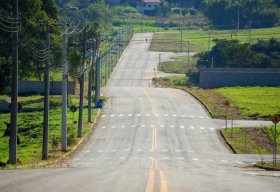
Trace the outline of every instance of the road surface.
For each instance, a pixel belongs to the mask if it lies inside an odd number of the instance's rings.
[[[159,74],[155,69],[159,60],[159,53],[148,51],[149,42],[145,42],[145,38],[151,39],[152,33],[135,34],[131,42],[123,54],[104,92],[108,100],[99,118],[93,135],[88,142],[69,162],[69,167],[65,168],[25,170],[10,170],[0,171],[0,191],[10,192],[23,191],[33,192],[46,191],[58,192],[65,191],[70,192],[83,191],[106,192],[195,192],[222,192],[226,191],[247,192],[278,192],[280,188],[280,179],[278,172],[268,172],[256,169],[249,165],[260,160],[258,155],[235,155],[229,152],[217,134],[217,129],[224,125],[224,121],[211,119],[208,113],[195,99],[185,92],[179,90],[162,88],[156,88],[151,85],[151,79]],[[239,120],[238,125],[244,124],[249,125],[250,121],[243,122]],[[268,155],[263,158],[272,158]]]

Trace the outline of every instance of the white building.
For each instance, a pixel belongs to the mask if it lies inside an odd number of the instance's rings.
[[[143,14],[150,15],[156,15],[157,13],[158,8],[160,4],[160,0],[142,0],[138,6],[137,7],[138,11]]]

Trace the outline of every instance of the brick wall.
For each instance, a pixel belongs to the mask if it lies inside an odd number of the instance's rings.
[[[274,69],[268,68],[264,69],[260,68],[200,68],[200,77],[199,86],[202,88],[213,88],[229,86],[280,86],[280,69]]]

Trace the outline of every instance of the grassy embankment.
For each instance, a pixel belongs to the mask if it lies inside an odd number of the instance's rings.
[[[42,162],[46,162],[41,160],[42,146],[43,113],[43,111],[36,111],[32,112],[23,112],[19,113],[18,118],[18,135],[20,140],[20,144],[18,146],[18,158],[23,165],[30,164],[34,164]],[[55,160],[64,154],[60,151],[61,123],[61,100],[60,96],[51,96],[50,101],[49,131],[49,161]],[[0,113],[0,162],[6,163],[8,159],[8,149],[9,137],[3,135],[6,128],[5,121],[6,123],[10,122],[10,113]],[[73,113],[68,109],[67,113],[68,137],[68,143],[69,145],[68,150],[71,150],[73,147],[79,140],[76,136],[77,136],[77,131],[78,111],[75,112],[73,117]],[[24,108],[43,108],[43,96],[37,95],[35,96],[31,96],[20,98],[20,102]],[[87,111],[85,107],[83,115],[83,136],[88,133],[93,124],[87,122]],[[78,105],[78,98],[72,97],[70,101],[71,105]],[[95,118],[98,110],[94,108],[92,118]]]

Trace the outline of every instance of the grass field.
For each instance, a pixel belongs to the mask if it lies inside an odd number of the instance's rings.
[[[187,51],[187,43],[189,40],[189,47],[191,52],[200,52],[209,50],[216,44],[211,40],[216,39],[238,39],[242,43],[249,43],[253,44],[257,42],[257,40],[267,40],[273,37],[273,38],[280,39],[280,27],[273,28],[258,29],[246,30],[238,30],[240,31],[232,30],[210,30],[208,31],[200,29],[198,30],[187,30],[183,31],[182,40],[182,51],[185,52]],[[166,32],[161,32],[155,34],[152,42],[150,48],[151,51],[167,51],[180,52],[181,46],[181,33],[178,31],[168,31]]]
[[[159,70],[166,73],[171,73],[186,74],[196,63],[197,58],[190,56],[189,59],[189,65],[188,62],[187,56],[178,56],[170,59],[173,61],[161,62],[159,66]]]
[[[214,91],[229,99],[229,101],[233,104],[231,105],[237,106],[244,115],[248,116],[261,117],[265,118],[270,116],[271,115],[276,114],[280,114],[280,102],[279,104],[280,87],[226,87],[228,88],[223,88],[215,89]]]
[[[19,113],[18,118],[18,135],[20,139],[20,143],[18,146],[18,159],[24,164],[36,163],[41,162],[42,144],[43,113],[42,111],[37,111],[33,112]],[[55,159],[61,155],[60,148],[61,122],[61,110],[60,103],[57,103],[58,107],[50,107],[49,126],[49,155],[50,159]],[[8,159],[8,137],[3,135],[6,128],[5,122],[10,122],[10,113],[0,113],[0,161],[6,163]],[[68,134],[68,138],[69,150],[74,145],[77,140],[76,138],[77,132],[78,111],[73,114],[68,108],[67,115]],[[28,98],[21,99],[23,106],[35,107],[42,106],[42,96],[32,96]],[[87,123],[87,109],[85,108],[83,115],[83,135],[85,135],[93,125],[92,123]],[[78,99],[73,97],[72,100],[72,104],[78,103]],[[93,120],[97,113],[98,109],[93,109]],[[57,100],[60,99],[56,96]]]

